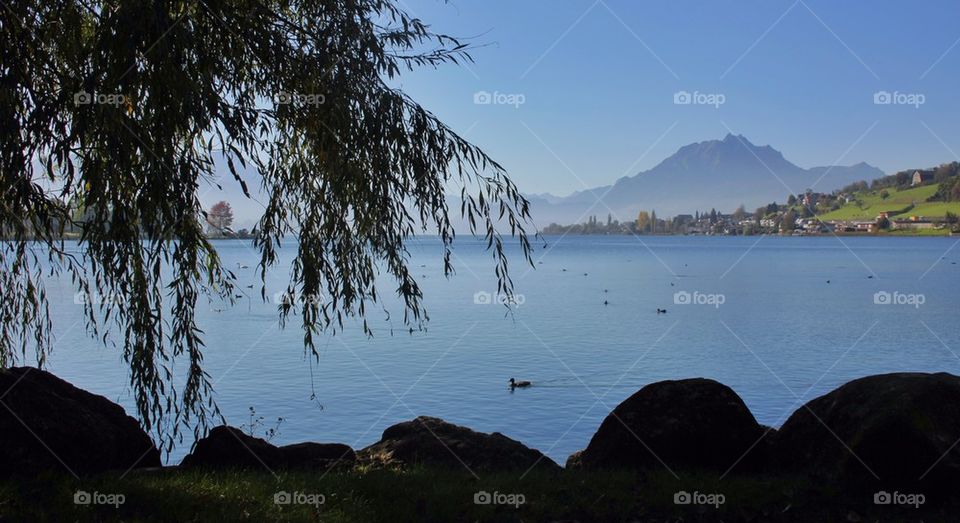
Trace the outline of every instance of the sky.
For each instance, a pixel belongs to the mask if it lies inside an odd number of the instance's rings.
[[[395,84],[501,163],[524,193],[561,195],[608,184],[652,167],[687,144],[740,133],[756,145],[771,145],[798,166],[850,165],[864,161],[888,173],[960,160],[960,89],[960,3],[955,0],[850,2],[831,0],[669,0],[396,0],[398,5],[439,32],[459,37],[473,46],[474,63],[405,71]],[[236,228],[254,226],[263,206],[244,198],[237,184],[223,178],[223,189],[205,188],[202,200],[206,207],[223,198],[231,202],[237,212]],[[874,103],[877,93],[889,93],[891,103]],[[689,93],[689,104],[674,103],[678,93]]]
[[[422,69],[406,74],[396,83],[428,109],[504,165],[523,192],[564,195],[649,169],[685,144],[724,137],[728,132],[742,134],[757,145],[771,145],[801,167],[866,162],[888,172],[960,160],[960,128],[957,124],[960,80],[960,3],[953,1],[896,2],[892,1],[840,2],[833,0],[728,0],[655,2],[634,0],[401,0],[399,5],[440,32],[463,38],[475,46],[472,65]]]

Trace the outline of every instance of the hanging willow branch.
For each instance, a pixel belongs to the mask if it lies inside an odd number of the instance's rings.
[[[528,204],[502,167],[388,82],[406,69],[470,60],[468,45],[436,32],[396,7],[392,0],[166,1],[6,0],[0,14],[0,164],[2,175],[0,210],[0,284],[2,288],[0,365],[9,366],[33,353],[40,365],[52,347],[52,324],[43,282],[48,276],[70,277],[85,300],[85,321],[94,336],[120,344],[141,421],[169,451],[187,427],[199,435],[219,413],[212,399],[212,382],[203,369],[203,338],[194,313],[202,296],[232,300],[234,280],[205,236],[200,184],[225,168],[249,197],[248,181],[262,184],[266,209],[256,229],[262,279],[277,261],[281,239],[295,235],[298,241],[287,292],[313,299],[280,305],[280,320],[300,316],[306,349],[315,355],[314,335],[343,328],[345,318],[359,317],[367,333],[366,309],[381,302],[374,280],[383,272],[392,277],[404,306],[404,321],[419,328],[427,318],[421,289],[408,268],[407,241],[417,233],[435,233],[443,244],[445,273],[452,274],[451,249],[455,237],[445,188],[462,187],[460,212],[472,232],[484,236],[495,259],[500,293],[513,292],[500,226],[518,238],[528,264],[531,248],[523,226],[529,223]],[[68,250],[61,238],[65,226],[79,231],[80,250]]]

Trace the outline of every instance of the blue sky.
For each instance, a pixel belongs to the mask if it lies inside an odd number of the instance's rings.
[[[524,192],[565,195],[588,186],[602,185],[651,167],[684,144],[725,136],[730,130],[760,145],[771,144],[800,167],[867,162],[888,172],[960,159],[960,127],[957,123],[960,70],[960,4],[955,1],[895,2],[839,2],[835,0],[730,0],[653,2],[630,0],[452,0],[404,0],[398,3],[440,32],[473,39],[475,64],[407,72],[398,83],[417,100],[506,166]],[[723,105],[674,104],[675,92],[722,95]],[[474,104],[474,94],[481,91],[500,94],[503,102],[523,101],[522,105]],[[874,104],[874,92],[900,93],[896,104]]]

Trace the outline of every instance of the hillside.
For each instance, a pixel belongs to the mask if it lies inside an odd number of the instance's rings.
[[[820,218],[825,221],[836,220],[871,220],[876,218],[880,212],[887,211],[892,217],[900,214],[921,216],[929,218],[942,218],[949,212],[960,215],[960,202],[927,202],[927,199],[934,195],[939,188],[939,184],[931,184],[918,187],[903,189],[886,189],[888,195],[885,199],[881,196],[882,190],[870,190],[853,194],[855,200],[834,211],[821,215]]]

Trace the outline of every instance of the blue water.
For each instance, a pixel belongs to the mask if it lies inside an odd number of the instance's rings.
[[[245,424],[249,406],[268,420],[284,417],[276,444],[309,440],[342,442],[360,448],[377,440],[385,427],[421,415],[435,416],[482,431],[498,431],[541,450],[562,464],[570,453],[584,447],[609,410],[644,385],[659,380],[706,376],[727,384],[740,394],[761,423],[778,427],[798,405],[858,376],[895,371],[945,371],[960,374],[960,332],[956,327],[960,287],[960,249],[955,238],[915,238],[643,237],[547,237],[549,246],[537,249],[534,270],[515,257],[512,273],[523,302],[510,317],[500,305],[475,304],[476,292],[496,292],[492,260],[479,241],[458,239],[454,261],[458,274],[451,279],[443,278],[439,243],[428,238],[414,243],[412,265],[421,277],[431,319],[428,331],[408,334],[397,319],[402,311],[394,306],[394,328],[372,308],[373,339],[364,336],[357,325],[320,343],[321,357],[317,364],[305,355],[297,322],[279,330],[275,305],[254,297],[220,313],[220,304],[202,304],[200,316],[207,343],[205,366],[215,382],[218,403],[230,424]],[[58,340],[48,368],[78,386],[109,397],[133,412],[128,377],[117,352],[87,337],[68,282],[52,282],[50,290]],[[238,270],[241,290],[257,297],[255,265],[258,258],[247,242],[225,241],[216,244],[227,267],[242,263],[252,268]],[[268,275],[267,296],[284,289],[293,244],[285,246],[286,259]],[[722,305],[675,304],[674,294],[681,291]],[[874,304],[876,292],[898,293],[899,299],[923,304]],[[506,386],[509,377],[534,381],[534,387],[510,393]],[[188,451],[189,441],[169,456],[174,464]]]

